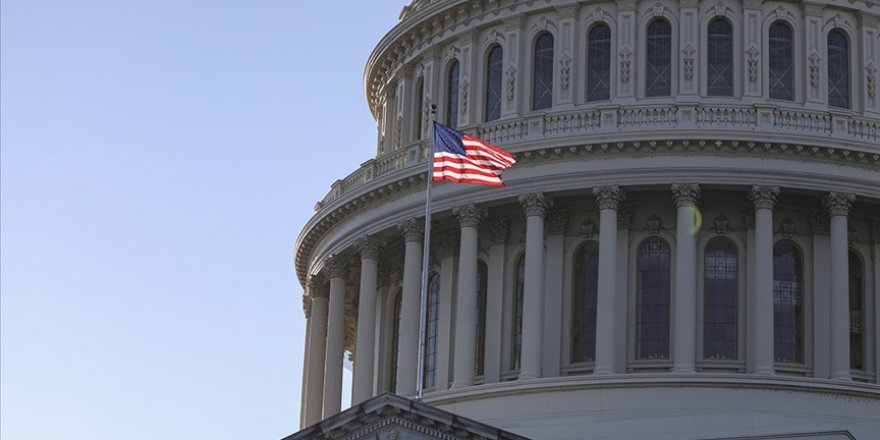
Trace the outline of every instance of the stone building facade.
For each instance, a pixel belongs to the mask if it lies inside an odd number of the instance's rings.
[[[377,122],[376,156],[334,184],[296,240],[295,259],[308,325],[301,418],[304,428],[340,412],[343,355],[354,361],[353,405],[388,391],[408,398],[417,394],[419,321],[426,318],[425,404],[530,438],[880,438],[880,100],[876,88],[880,57],[880,5],[867,1],[658,0],[632,1],[522,0],[417,0],[404,7],[400,21],[375,47],[365,72],[365,93]],[[505,172],[503,189],[438,183],[434,189],[427,314],[421,317],[420,286],[430,112],[436,106],[436,119],[515,153],[518,163]]]

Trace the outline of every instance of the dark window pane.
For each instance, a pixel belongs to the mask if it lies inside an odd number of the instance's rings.
[[[514,311],[514,328],[513,365],[513,369],[520,369],[522,334],[522,328],[523,306],[525,257],[521,256],[518,262],[516,272],[516,285]]]
[[[458,108],[459,73],[460,67],[458,61],[453,61],[448,70],[447,83],[447,97],[446,122],[449,127],[456,128],[457,126]]]
[[[669,359],[670,275],[670,247],[666,241],[658,237],[651,237],[642,242],[638,251],[638,269],[636,308],[636,358],[641,359]]]
[[[849,281],[849,302],[850,356],[851,360],[850,365],[852,369],[861,370],[865,370],[865,339],[864,334],[865,300],[863,292],[863,284],[864,280],[862,262],[858,255],[850,250],[848,259]]]
[[[705,359],[737,359],[737,307],[738,285],[738,264],[736,248],[732,241],[722,238],[713,240],[707,247],[704,258],[704,329],[703,334],[704,344],[703,351]]]
[[[574,264],[574,283],[575,289],[573,297],[573,314],[572,347],[571,362],[594,361],[595,357],[597,300],[598,284],[598,243],[591,241],[583,245],[576,254]]]
[[[534,58],[533,104],[533,110],[548,108],[552,105],[553,65],[553,48],[554,40],[552,35],[547,32],[538,37],[535,43]]]
[[[478,293],[477,326],[475,350],[475,375],[479,376],[484,374],[485,348],[486,312],[488,274],[487,266],[483,261],[479,261],[477,273],[478,277]]]
[[[793,33],[790,26],[783,22],[776,22],[769,27],[769,95],[771,99],[793,100]]]
[[[647,27],[646,73],[646,96],[671,96],[671,25],[666,19],[658,19],[653,21]]]
[[[610,28],[605,24],[598,24],[591,29],[588,36],[588,54],[587,101],[605,100],[609,99],[610,93],[610,83],[611,35]]]
[[[801,264],[802,259],[799,249],[791,241],[782,241],[774,244],[773,283],[774,317],[774,354],[776,362],[789,363],[803,363],[803,286]]]
[[[712,96],[733,96],[733,46],[732,27],[726,19],[716,18],[709,22],[707,44],[707,95]]]
[[[844,108],[849,108],[849,76],[848,43],[846,37],[842,31],[838,30],[834,30],[829,33],[827,38],[828,56],[828,102],[829,106]]]
[[[435,380],[437,349],[438,325],[439,301],[440,279],[439,275],[433,274],[429,281],[427,295],[425,323],[426,323],[425,339],[424,368],[423,373],[424,383],[424,388],[429,388],[435,386]]]
[[[500,118],[501,110],[502,76],[502,65],[503,51],[500,46],[495,46],[489,51],[487,62],[487,69],[486,108],[485,121],[492,121]]]

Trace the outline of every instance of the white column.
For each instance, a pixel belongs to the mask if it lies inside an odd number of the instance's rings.
[[[543,314],[542,365],[542,377],[560,377],[562,354],[562,331],[563,297],[564,237],[569,215],[567,208],[549,210],[545,218],[545,254]]]
[[[365,236],[358,241],[356,245],[361,256],[361,265],[357,329],[352,397],[352,407],[372,397],[373,385],[373,369],[376,349],[374,345],[376,324],[375,315],[377,289],[379,240],[371,236]]]
[[[302,298],[303,304],[303,309],[306,319],[306,334],[304,344],[303,364],[301,388],[300,419],[299,429],[304,429],[306,421],[305,418],[308,394],[309,367],[310,351],[310,345],[313,321],[311,317],[312,299],[308,294],[304,294]]]
[[[615,331],[616,311],[617,245],[617,232],[618,228],[617,213],[620,203],[625,197],[624,192],[616,185],[597,187],[593,189],[600,211],[599,240],[599,265],[597,307],[596,348],[594,375],[614,374],[616,369],[616,358],[617,336]]]
[[[542,296],[544,261],[544,221],[543,217],[546,209],[552,205],[552,199],[542,193],[535,193],[520,196],[519,201],[523,206],[526,213],[526,239],[522,334],[521,365],[519,379],[528,379],[541,377],[542,353],[542,328],[543,300]]]
[[[330,276],[330,299],[327,332],[327,349],[325,359],[323,419],[325,419],[339,413],[341,408],[343,363],[344,358],[345,304],[345,289],[348,264],[346,257],[337,255],[328,258],[325,263],[329,270]]]
[[[458,249],[460,238],[457,230],[451,230],[436,236],[432,242],[433,256],[440,260],[439,276],[440,274],[439,301],[438,306],[435,369],[433,391],[442,391],[448,389],[453,371],[452,360],[456,351],[453,343],[456,330],[453,320],[456,289],[456,267],[458,263]]]
[[[755,374],[771,375],[775,373],[774,364],[773,283],[773,215],[772,210],[776,202],[776,198],[779,192],[779,188],[774,186],[753,186],[749,194],[755,208],[755,279],[754,340]]]
[[[406,397],[416,396],[417,368],[419,345],[420,307],[421,302],[420,293],[420,283],[424,230],[424,221],[420,219],[411,219],[397,226],[404,236],[405,242],[404,269],[402,287],[401,311],[397,377],[397,394]]]
[[[505,273],[506,246],[509,230],[509,220],[505,218],[499,218],[488,223],[486,228],[489,245],[489,260],[487,265],[488,273],[486,313],[486,339],[485,348],[484,383],[494,383],[500,381],[501,362],[502,357],[504,284]]]
[[[854,194],[830,192],[824,200],[830,214],[831,282],[831,293],[830,316],[831,378],[841,380],[851,380],[850,367],[849,277],[848,258],[848,239],[847,218],[853,202],[856,198]]]
[[[310,352],[309,358],[307,394],[304,426],[309,426],[322,420],[323,402],[323,392],[324,380],[328,309],[328,292],[325,279],[319,275],[313,275],[309,281],[309,292],[312,299],[311,311],[312,315],[311,331],[309,335],[310,339],[308,344]]]
[[[673,183],[672,190],[677,210],[675,276],[674,308],[673,337],[673,372],[680,373],[695,373],[696,333],[696,306],[697,302],[696,293],[696,232],[695,228],[696,202],[700,196],[700,186],[695,183],[687,183],[683,184]]]
[[[472,385],[474,380],[477,319],[476,313],[479,307],[478,300],[477,266],[478,248],[478,228],[481,221],[486,215],[486,209],[473,204],[455,208],[451,211],[458,217],[460,227],[460,235],[458,281],[455,327],[455,351],[452,388],[458,388]]]

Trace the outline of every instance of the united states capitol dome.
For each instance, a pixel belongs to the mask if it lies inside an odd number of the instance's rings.
[[[294,258],[308,324],[300,438],[319,438],[746,439],[880,439],[880,114],[880,4],[861,0],[770,1],[698,0],[416,0],[403,7],[399,22],[376,45],[364,73],[365,93],[377,125],[374,154],[364,151],[364,164],[346,176],[325,176],[332,185],[297,239]],[[434,183],[426,302],[420,302],[431,109],[437,120],[512,152],[518,162],[503,173],[505,187]],[[352,409],[341,413],[343,359],[353,360]],[[423,399],[408,406],[421,388]]]

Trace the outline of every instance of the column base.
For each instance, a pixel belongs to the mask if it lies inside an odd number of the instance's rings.
[[[775,375],[775,369],[772,367],[762,367],[760,368],[756,368],[752,374],[759,375],[771,376]]]
[[[614,368],[602,366],[604,367],[596,367],[593,372],[592,374],[595,376],[604,376],[611,375],[615,374]]]
[[[540,378],[541,376],[540,372],[534,371],[521,371],[519,375],[517,380],[524,380]]]

